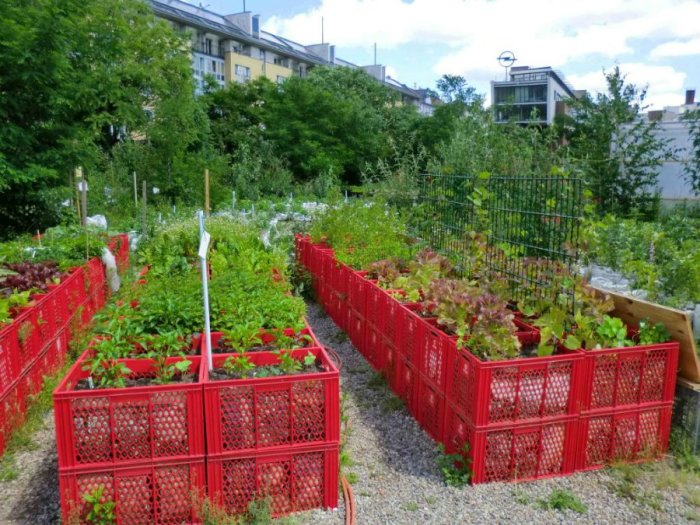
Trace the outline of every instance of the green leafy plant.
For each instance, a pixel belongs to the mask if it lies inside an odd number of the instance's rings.
[[[469,448],[469,444],[465,443],[458,453],[449,454],[445,453],[445,449],[443,444],[438,444],[438,455],[436,459],[436,464],[442,475],[445,482],[448,486],[458,487],[462,487],[469,483],[473,474],[471,467],[471,460],[468,456]]]
[[[639,323],[639,328],[637,337],[639,344],[643,345],[652,344],[664,343],[671,340],[671,336],[665,325],[662,323],[652,323],[647,319],[642,319]]]
[[[167,357],[159,356],[154,359],[154,366],[156,375],[152,383],[161,385],[170,383],[175,377],[187,374],[191,367],[192,362],[186,359],[169,362]]]
[[[540,507],[546,510],[571,510],[580,514],[585,514],[588,510],[587,506],[575,495],[569,491],[564,489],[556,489],[551,492],[547,498],[538,500],[538,503]]]
[[[86,515],[86,522],[97,525],[112,525],[116,523],[116,507],[114,501],[105,497],[104,492],[105,488],[103,484],[88,493],[83,494],[83,499],[87,505],[88,511]]]
[[[305,365],[300,361],[294,359],[290,352],[284,351],[276,351],[275,353],[279,360],[278,366],[280,370],[283,374],[293,374],[302,370]]]
[[[238,377],[246,377],[250,372],[256,368],[254,363],[248,357],[243,355],[244,356],[232,356],[227,358],[221,367],[229,374]]]

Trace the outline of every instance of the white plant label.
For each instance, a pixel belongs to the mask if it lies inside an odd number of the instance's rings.
[[[199,257],[206,260],[210,242],[210,234],[206,231],[204,231],[200,241],[200,244],[198,252]]]

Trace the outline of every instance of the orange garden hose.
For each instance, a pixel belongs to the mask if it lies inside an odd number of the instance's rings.
[[[353,494],[352,489],[345,476],[343,475],[341,479],[342,486],[345,503],[346,512],[345,521],[345,525],[356,525],[356,511],[354,498]]]

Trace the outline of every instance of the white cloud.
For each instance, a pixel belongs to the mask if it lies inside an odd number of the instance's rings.
[[[626,77],[626,82],[633,84],[640,88],[648,87],[646,102],[650,105],[650,109],[662,109],[666,106],[673,105],[678,105],[682,103],[683,93],[686,77],[685,73],[677,71],[671,66],[650,65],[642,63],[628,63],[619,65],[621,71]],[[568,75],[568,80],[578,89],[585,89],[592,93],[605,92],[607,88],[605,77],[601,69],[580,75]],[[655,80],[651,84],[650,79]]]
[[[653,49],[650,54],[652,58],[657,58],[674,57],[700,55],[700,37],[694,39],[685,41],[672,41],[661,44]]]
[[[343,47],[369,47],[376,42],[381,50],[400,46],[426,61],[434,61],[432,72],[436,77],[446,73],[462,75],[482,91],[488,91],[488,81],[503,78],[504,72],[495,59],[504,50],[512,50],[518,58],[518,65],[542,66],[546,65],[567,70],[571,73],[582,68],[609,67],[616,62],[632,63],[632,71],[652,76],[631,79],[638,84],[651,83],[650,97],[655,103],[668,93],[671,85],[681,93],[683,86],[678,84],[679,72],[644,67],[638,63],[648,58],[637,51],[656,42],[667,42],[654,50],[653,57],[678,56],[700,46],[700,0],[598,0],[553,2],[548,0],[377,0],[320,0],[320,5],[290,18],[271,17],[264,25],[267,30],[303,42],[320,40],[321,17],[325,17],[325,40],[338,46],[338,55],[343,56]],[[429,52],[439,43],[450,49],[436,59]],[[575,87],[580,87],[573,80],[583,76],[568,75]]]

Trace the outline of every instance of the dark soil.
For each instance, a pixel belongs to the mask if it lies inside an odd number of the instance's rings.
[[[314,363],[313,365],[307,366],[298,371],[286,372],[283,373],[278,366],[271,365],[267,366],[259,366],[247,371],[242,374],[237,374],[226,370],[220,367],[209,372],[209,379],[213,381],[229,380],[233,379],[266,378],[270,377],[289,376],[317,373],[326,371],[320,363]]]
[[[133,387],[158,386],[161,384],[155,382],[155,376],[146,376],[148,377],[130,378],[125,378],[125,388]],[[196,382],[196,378],[197,374],[194,373],[190,374],[179,374],[174,376],[167,384],[187,384]],[[91,389],[87,378],[79,380],[74,389],[75,391],[84,390],[92,390],[108,388],[113,388],[111,387],[100,387],[96,385]]]

